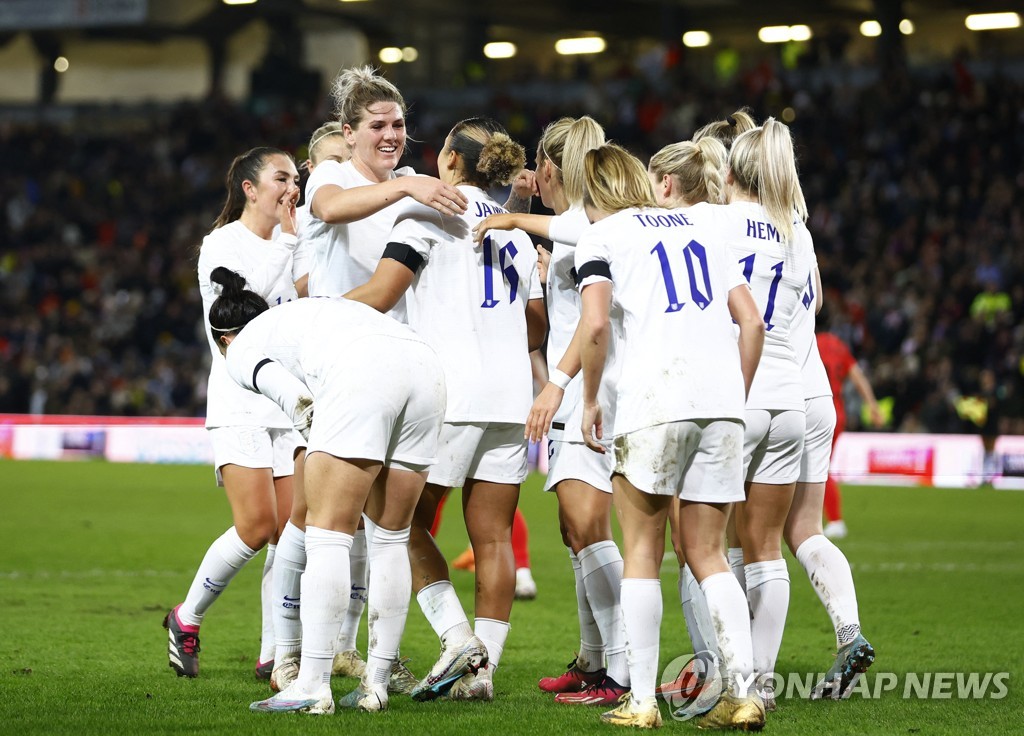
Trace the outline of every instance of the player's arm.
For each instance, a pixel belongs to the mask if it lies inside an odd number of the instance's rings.
[[[884,424],[884,419],[871,385],[866,375],[858,364],[854,363],[849,372],[848,376],[860,396],[867,405],[873,426],[880,427]]]
[[[583,287],[581,293],[582,306],[579,326],[580,358],[583,375],[583,417],[582,426],[584,441],[589,448],[603,454],[606,450],[598,441],[603,438],[603,423],[601,409],[597,397],[604,370],[610,338],[610,311],[612,292],[611,281],[596,281]]]
[[[479,246],[490,230],[506,230],[521,229],[528,233],[542,237],[547,238],[552,217],[548,215],[539,215],[511,212],[490,215],[478,223],[473,230],[473,238]]]
[[[729,291],[728,306],[733,319],[738,324],[740,332],[738,342],[746,394],[748,395],[761,357],[764,341],[765,328],[764,321],[748,286],[743,283],[734,287]]]
[[[310,211],[323,222],[334,224],[345,224],[368,217],[406,197],[410,197],[444,215],[457,215],[465,212],[469,201],[460,190],[433,177],[423,176],[402,176],[374,185],[344,188],[334,184],[325,184],[316,189],[310,204]]]
[[[564,395],[564,390],[581,369],[579,344],[580,326],[578,322],[576,331],[564,354],[550,375],[548,381],[537,396],[532,406],[526,422],[525,437],[528,441],[538,441],[547,434],[554,416],[558,410]]]
[[[535,172],[524,168],[517,176],[513,182],[509,196],[503,207],[510,212],[519,213],[529,213],[533,196],[536,190],[535,179]]]
[[[815,314],[817,315],[821,310],[824,304],[823,290],[819,267],[815,266],[813,273],[814,284],[815,288]]]
[[[346,298],[362,302],[383,313],[387,312],[395,306],[411,285],[417,272],[423,265],[425,261],[422,255],[406,243],[392,242],[387,245],[374,273],[369,281],[345,294]]]
[[[531,352],[541,347],[547,334],[548,323],[544,299],[532,299],[527,302],[526,314],[528,341],[528,345]]]
[[[309,276],[307,272],[301,276],[294,282],[297,295],[301,298],[308,297],[308,282]]]
[[[225,355],[228,373],[234,381],[244,388],[268,397],[280,406],[283,411],[291,418],[296,429],[308,440],[313,410],[313,401],[311,392],[303,382],[279,364],[257,351],[238,345],[233,351],[230,345]]]

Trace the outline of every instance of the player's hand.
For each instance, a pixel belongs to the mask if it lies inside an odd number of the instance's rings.
[[[543,285],[547,285],[547,274],[552,255],[550,251],[538,244],[536,248],[538,256],[538,275],[540,283]]]
[[[528,199],[538,193],[536,185],[535,172],[528,169],[523,169],[516,177],[512,183],[511,190],[512,196],[522,199]]]
[[[547,435],[553,418],[561,403],[564,393],[563,389],[552,383],[548,382],[537,396],[532,406],[526,422],[524,438],[532,442],[538,442]]]
[[[473,236],[477,245],[481,245],[483,240],[490,230],[509,230],[515,228],[515,216],[512,214],[494,214],[488,216],[478,223],[473,229]]]
[[[425,176],[411,176],[401,178],[407,194],[422,204],[435,210],[443,215],[455,216],[465,213],[468,205],[468,199],[460,190],[433,177]]]
[[[305,396],[301,396],[298,400],[293,424],[294,428],[300,433],[305,441],[308,442],[313,416],[314,409],[312,397]]]
[[[581,427],[585,444],[590,449],[601,454],[605,454],[606,450],[604,446],[600,444],[599,440],[603,439],[603,417],[601,407],[597,402],[590,404],[584,404],[583,415]]]
[[[294,185],[289,187],[284,196],[278,201],[277,210],[277,215],[282,233],[293,235],[297,235],[297,224],[296,205],[300,195],[300,189]]]

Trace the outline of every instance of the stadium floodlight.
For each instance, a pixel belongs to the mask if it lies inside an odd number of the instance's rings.
[[[486,57],[490,59],[500,59],[511,58],[515,56],[517,52],[517,48],[515,44],[510,42],[489,42],[483,48],[483,52]]]
[[[558,54],[565,55],[590,54],[601,53],[606,49],[606,42],[601,36],[593,36],[591,37],[569,38],[559,39],[555,45],[555,49]]]
[[[861,34],[866,37],[877,37],[881,35],[882,29],[880,22],[873,20],[868,20],[861,23],[859,29]]]
[[[221,0],[226,5],[237,5],[254,4],[258,0]]]
[[[810,27],[806,25],[801,24],[799,25],[794,25],[789,27],[790,33],[790,40],[800,42],[811,40],[813,34]]]
[[[69,62],[67,58],[63,56],[58,56],[55,60],[53,66],[54,70],[59,73],[63,73],[69,70]]]
[[[694,48],[705,47],[711,44],[711,34],[705,31],[687,31],[682,36],[682,41],[685,47]]]
[[[380,50],[378,56],[381,62],[388,64],[400,63],[403,59],[403,52],[401,48],[395,47],[385,47]]]
[[[904,35],[912,35],[915,31],[915,27],[912,21],[908,19],[902,19],[899,24],[899,28],[900,32]]]
[[[758,34],[758,39],[764,43],[784,43],[792,40],[792,34],[789,26],[767,26],[759,29]]]
[[[408,46],[402,48],[402,61],[407,62],[414,62],[418,57],[418,50],[414,47]]]
[[[975,31],[992,30],[1018,28],[1021,26],[1021,18],[1019,14],[1015,12],[1002,12],[1000,13],[972,14],[967,16],[965,20],[965,25],[968,30]]]

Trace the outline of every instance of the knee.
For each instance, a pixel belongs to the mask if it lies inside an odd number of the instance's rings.
[[[278,529],[276,515],[268,514],[256,518],[248,519],[240,523],[236,523],[236,530],[239,536],[248,547],[254,550],[260,550],[278,536]]]

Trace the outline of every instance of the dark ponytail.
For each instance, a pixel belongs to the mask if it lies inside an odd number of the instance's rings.
[[[259,174],[271,156],[279,154],[289,156],[286,152],[270,147],[256,147],[236,157],[231,164],[226,179],[227,196],[221,212],[213,224],[214,230],[239,219],[245,207],[246,197],[243,187],[244,181],[258,182]]]
[[[215,344],[220,336],[238,332],[258,315],[270,309],[265,300],[257,294],[245,288],[246,282],[244,277],[224,267],[216,267],[210,275],[210,280],[222,286],[222,291],[211,307],[209,317],[211,329]]]

